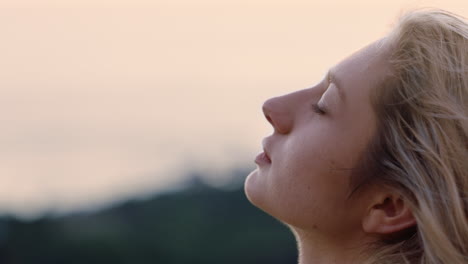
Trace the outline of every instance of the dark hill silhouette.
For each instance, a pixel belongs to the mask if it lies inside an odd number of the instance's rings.
[[[189,187],[179,191],[158,196],[142,201],[129,201],[115,207],[91,213],[80,213],[59,217],[47,217],[29,222],[22,221],[8,217],[0,218],[0,264],[91,264],[95,263],[134,264],[159,263],[163,264],[184,263],[263,264],[290,264],[297,263],[297,256],[294,239],[287,227],[250,204],[245,197],[241,187],[219,189],[208,186],[199,181],[193,181]]]

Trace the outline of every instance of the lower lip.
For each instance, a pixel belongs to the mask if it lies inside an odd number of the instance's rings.
[[[255,160],[255,163],[259,165],[266,164],[271,164],[271,160],[266,156],[265,152],[261,152],[260,155],[259,153]]]

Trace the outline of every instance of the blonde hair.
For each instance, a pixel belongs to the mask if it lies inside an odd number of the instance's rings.
[[[468,150],[468,24],[460,17],[446,11],[430,9],[423,9],[409,12],[402,16],[394,30],[384,40],[390,44],[390,55],[391,74],[385,78],[375,91],[373,102],[379,122],[376,137],[370,147],[370,155],[365,160],[368,164],[366,176],[360,179],[354,187],[372,183],[384,184],[398,191],[410,206],[418,225],[397,237],[385,239],[374,250],[373,259],[368,263],[381,263],[464,264],[468,263]]]

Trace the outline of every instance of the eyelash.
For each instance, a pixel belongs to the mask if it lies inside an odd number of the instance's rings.
[[[320,107],[319,107],[318,103],[314,103],[312,106],[313,111],[318,114],[321,115],[323,115],[327,113]],[[332,80],[331,81],[331,77],[329,73],[326,78],[327,78],[327,79],[328,84],[326,85],[330,85]]]
[[[325,111],[317,105],[319,104],[317,103],[316,103],[312,105],[313,111],[318,114],[320,115],[324,115],[325,113]]]

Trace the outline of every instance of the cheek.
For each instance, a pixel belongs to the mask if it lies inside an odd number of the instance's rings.
[[[324,132],[322,133],[304,133],[297,136],[286,142],[283,150],[286,154],[284,158],[284,165],[288,168],[285,173],[291,174],[291,179],[295,179],[302,184],[308,184],[312,187],[322,183],[325,184],[334,178],[330,175],[337,171],[336,170],[341,159],[341,150],[336,146],[332,136]]]
[[[329,221],[336,213],[346,196],[347,184],[347,178],[344,172],[336,169],[336,157],[335,148],[324,148],[319,142],[329,146],[327,142],[301,138],[306,140],[291,141],[284,145],[283,153],[285,154],[281,162],[272,166],[271,175],[272,185],[271,192],[275,194],[276,214],[285,221],[293,225],[306,227],[311,224],[315,225],[324,220]]]
[[[342,140],[336,140],[338,136],[329,131],[320,134],[310,128],[302,133],[297,132],[284,140],[277,143],[274,150],[275,158],[270,167],[262,167],[249,175],[245,184],[245,191],[249,200],[256,206],[282,221],[292,225],[304,228],[313,228],[317,226],[326,229],[336,229],[335,225],[345,219],[346,206],[345,202],[348,191],[349,170],[347,164],[347,148],[342,145]]]

